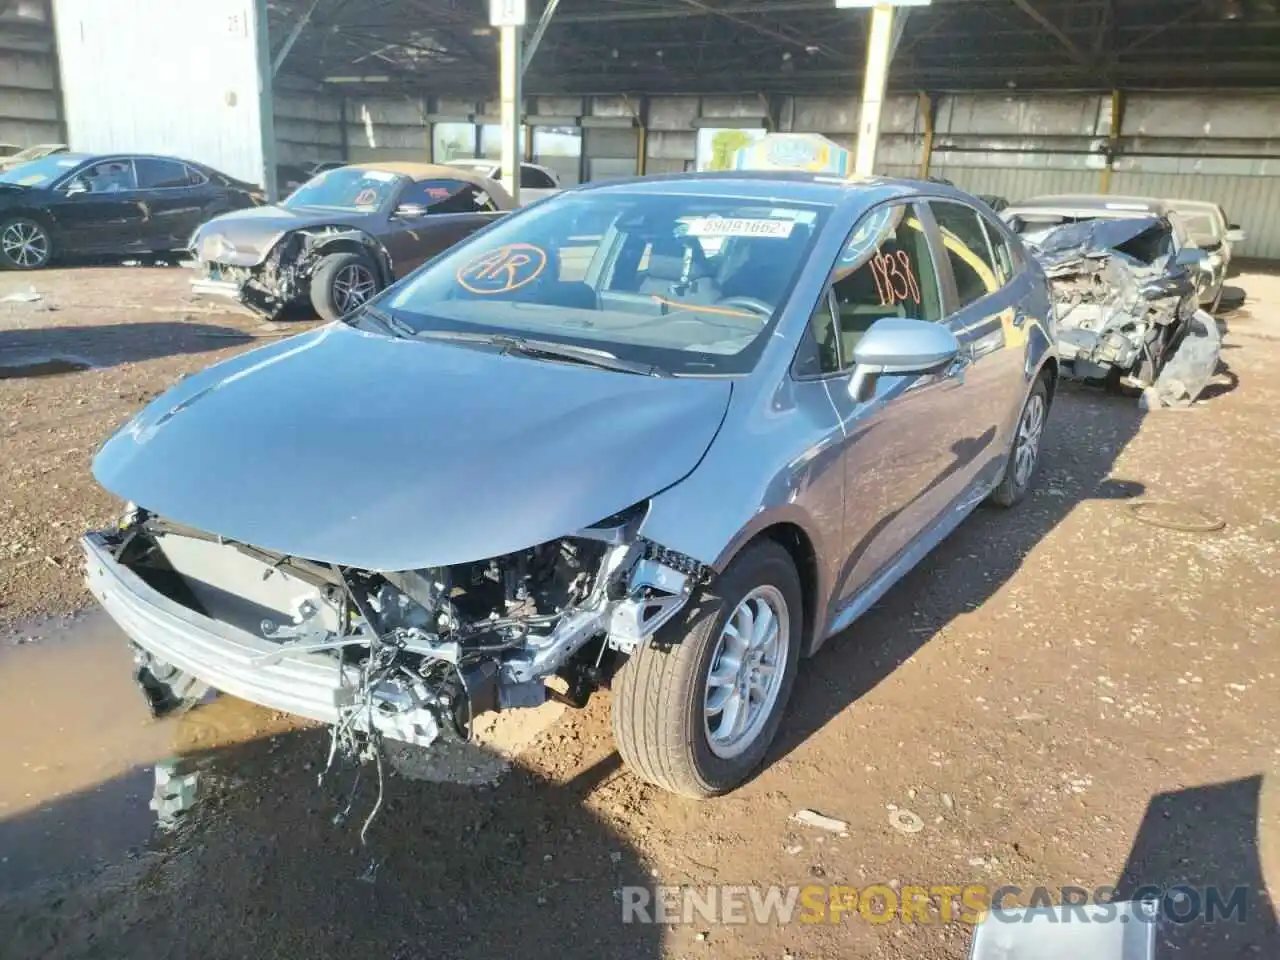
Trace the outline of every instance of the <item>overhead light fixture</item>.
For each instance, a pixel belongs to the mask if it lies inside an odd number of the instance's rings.
[[[1223,0],[1221,11],[1222,20],[1233,21],[1243,18],[1243,8],[1240,0]]]
[[[391,78],[385,75],[374,75],[370,76],[331,76],[323,78],[323,83],[344,84],[369,83],[383,83],[390,82]]]
[[[898,7],[921,7],[931,5],[932,0],[835,0],[835,8],[840,9],[867,9],[883,5]]]

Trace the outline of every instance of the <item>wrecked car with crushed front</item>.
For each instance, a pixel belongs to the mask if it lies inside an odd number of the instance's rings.
[[[1169,404],[1195,399],[1216,371],[1220,339],[1213,318],[1199,309],[1199,279],[1204,267],[1204,251],[1189,244],[1176,219],[1133,211],[1117,216],[1083,216],[1066,222],[1039,219],[1042,212],[1033,206],[1005,211],[1043,268],[1051,284],[1057,322],[1059,352],[1064,371],[1074,377],[1139,390],[1157,389]],[[1189,354],[1163,383],[1162,374],[1191,336],[1194,363],[1188,368]]]
[[[483,228],[515,206],[501,185],[468,170],[416,163],[381,163],[344,166],[319,172],[280,203],[220,215],[199,226],[190,242],[197,273],[191,285],[195,294],[230,299],[272,320],[292,306],[309,304],[324,320],[335,320],[363,304],[376,293],[464,237]]]
[[[624,761],[643,778],[691,797],[734,788],[760,763],[780,723],[800,659],[852,623],[983,501],[1011,507],[1030,491],[1057,373],[1044,275],[987,207],[948,186],[739,171],[592,185],[538,202],[464,242],[339,322],[235,356],[187,379],[151,403],[101,449],[92,467],[99,483],[130,503],[120,526],[85,536],[88,586],[135,644],[139,679],[157,709],[196,698],[205,685],[330,724],[336,744],[393,739],[421,746],[468,735],[477,714],[560,699],[580,705],[595,687],[611,686],[615,737]]]

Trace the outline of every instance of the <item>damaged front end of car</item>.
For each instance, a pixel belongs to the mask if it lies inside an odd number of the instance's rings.
[[[1064,373],[1077,379],[1102,380],[1137,389],[1151,387],[1188,330],[1196,311],[1194,277],[1173,250],[1171,227],[1164,218],[1150,217],[1114,221],[1100,220],[1081,221],[1054,229],[1030,244],[1049,278],[1057,322],[1059,355]]]
[[[264,254],[257,247],[241,251],[226,236],[212,231],[195,239],[192,244],[198,272],[190,287],[198,295],[230,299],[265,319],[276,319],[292,305],[306,303],[310,295],[311,278],[323,258],[331,253],[347,251],[362,253],[388,277],[391,271],[383,247],[365,233],[339,224],[295,229],[284,233],[272,241]]]
[[[84,537],[89,587],[136,645],[137,677],[157,713],[208,686],[271,707],[350,729],[424,747],[442,738],[469,738],[474,717],[489,711],[538,706],[550,697],[582,705],[593,684],[601,682],[603,660],[610,649],[627,653],[673,618],[711,571],[696,561],[664,549],[638,535],[647,507],[644,503],[563,538],[503,556],[445,567],[393,572],[370,571],[277,554],[176,524],[135,507],[117,528]]]

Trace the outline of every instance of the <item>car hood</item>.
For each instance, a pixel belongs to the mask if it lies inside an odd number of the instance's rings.
[[[385,337],[336,324],[234,357],[185,380],[150,404],[104,445],[93,462],[93,474],[106,489],[170,520],[278,553],[373,570],[415,569],[487,559],[543,543],[585,528],[681,480],[695,468],[719,430],[733,389],[728,381],[648,377],[510,356],[466,346]]]
[[[288,209],[274,204],[229,212],[213,218],[201,226],[192,238],[192,250],[201,261],[226,263],[238,266],[255,266],[263,262],[280,238],[289,231],[301,228],[334,225],[348,227],[364,225],[370,214],[316,209]]]

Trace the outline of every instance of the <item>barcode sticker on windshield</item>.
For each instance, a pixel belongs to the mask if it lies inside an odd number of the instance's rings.
[[[693,237],[758,237],[784,239],[789,238],[794,227],[794,221],[787,220],[713,217],[692,219],[688,221],[687,235]]]

